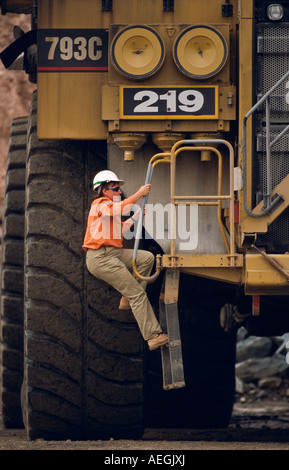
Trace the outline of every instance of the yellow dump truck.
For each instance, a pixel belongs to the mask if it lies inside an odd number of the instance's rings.
[[[241,323],[256,335],[281,334],[288,331],[289,257],[289,181],[288,132],[289,126],[288,69],[289,1],[245,0],[1,0],[1,14],[19,13],[31,15],[31,31],[14,30],[15,41],[3,50],[0,57],[6,69],[23,68],[37,87],[32,99],[30,117],[19,117],[12,122],[4,209],[1,276],[2,380],[2,411],[6,427],[26,426],[28,439],[74,439],[141,438],[146,427],[220,428],[228,425],[234,401],[236,332]],[[140,221],[124,242],[133,249],[134,275],[141,278],[136,261],[138,248],[149,250],[155,255],[155,265],[147,287],[148,295],[163,327],[169,334],[169,345],[150,353],[141,337],[131,311],[118,310],[119,294],[111,287],[91,276],[87,270],[82,245],[91,200],[93,176],[102,169],[111,169],[124,181],[124,195],[130,195],[143,183],[151,183],[150,195],[142,201]]]

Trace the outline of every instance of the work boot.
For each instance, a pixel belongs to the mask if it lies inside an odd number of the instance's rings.
[[[124,310],[129,310],[131,309],[128,299],[126,297],[122,296],[120,300],[119,309]]]
[[[147,341],[150,350],[154,350],[161,346],[162,346],[168,343],[168,335],[163,333],[159,333],[161,334],[156,334],[154,337]]]

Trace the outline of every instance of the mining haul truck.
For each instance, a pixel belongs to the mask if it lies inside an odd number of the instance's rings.
[[[289,71],[289,1],[247,0],[1,0],[1,14],[28,14],[32,21],[28,32],[14,27],[15,40],[0,53],[6,69],[24,69],[35,86],[29,115],[13,119],[8,157],[3,224],[1,282],[1,313],[2,413],[5,427],[25,427],[28,439],[79,439],[142,438],[145,428],[220,428],[228,425],[234,403],[236,332],[243,323],[251,334],[263,336],[281,334],[289,330],[288,296],[289,292]],[[151,183],[151,193],[140,202],[140,219],[124,242],[133,249],[134,275],[142,280],[136,261],[138,249],[150,250],[156,258],[147,286],[147,293],[164,331],[168,332],[169,344],[149,352],[130,310],[118,310],[120,293],[88,272],[82,247],[90,205],[93,199],[92,181],[96,173],[107,168],[124,180],[123,193],[127,197],[145,183]]]

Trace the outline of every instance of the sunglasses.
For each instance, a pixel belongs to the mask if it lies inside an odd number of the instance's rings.
[[[121,189],[120,188],[119,186],[115,187],[109,187],[105,189],[110,190],[111,190],[115,192],[117,192]]]

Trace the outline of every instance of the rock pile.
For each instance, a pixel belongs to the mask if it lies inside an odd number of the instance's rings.
[[[289,333],[284,334],[283,336],[265,337],[248,336],[247,330],[243,326],[238,330],[236,354],[236,391],[239,395],[248,393],[258,398],[266,394],[266,389],[274,390],[279,389],[282,385],[286,388],[285,393],[289,400]]]

